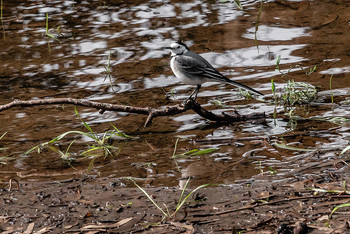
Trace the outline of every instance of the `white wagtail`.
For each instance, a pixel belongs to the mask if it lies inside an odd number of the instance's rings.
[[[202,57],[196,53],[192,51],[182,42],[178,41],[173,43],[167,48],[171,50],[171,60],[170,62],[171,68],[176,77],[186,84],[193,85],[197,85],[196,89],[193,91],[187,100],[194,96],[194,101],[197,97],[197,95],[202,84],[209,81],[215,82],[218,81],[228,83],[235,86],[251,91],[256,94],[263,95],[263,94],[254,89],[247,86],[231,80],[226,77],[219,72],[206,60]]]

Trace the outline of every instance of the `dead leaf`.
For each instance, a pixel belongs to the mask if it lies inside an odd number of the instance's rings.
[[[79,199],[78,202],[89,205],[93,205],[96,204],[92,201],[81,199]]]
[[[320,25],[314,27],[313,29],[320,29],[320,28],[328,25],[337,20],[338,16],[337,14],[329,14],[323,21]]]
[[[35,232],[36,234],[40,234],[44,233],[49,232],[54,228],[52,227],[44,227],[46,228],[42,228],[41,230]]]
[[[338,15],[336,14],[329,14],[325,20],[323,21],[322,26],[328,25],[329,24],[335,21],[338,17]]]
[[[28,234],[32,233],[32,232],[34,228],[35,223],[33,222],[34,223],[30,223],[27,228],[23,233],[24,234]]]
[[[126,218],[117,222],[113,224],[107,225],[95,225],[93,224],[82,227],[82,230],[93,229],[104,229],[115,228],[123,225],[127,223],[133,219],[131,216],[130,218]]]
[[[1,233],[4,234],[10,234],[15,232],[14,228],[12,227],[7,227],[4,231],[3,229]]]
[[[186,229],[187,230],[186,233],[194,233],[194,227],[192,225],[188,225],[183,223],[177,222],[170,222],[171,224],[177,227],[181,227]]]
[[[116,226],[121,226],[127,223],[133,219],[131,216],[130,218],[126,218],[116,223],[118,225]]]

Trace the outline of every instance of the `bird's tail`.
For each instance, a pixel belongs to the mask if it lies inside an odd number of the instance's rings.
[[[245,89],[259,95],[263,96],[265,95],[256,90],[252,88],[247,86],[231,80],[227,78],[226,82],[237,87]]]

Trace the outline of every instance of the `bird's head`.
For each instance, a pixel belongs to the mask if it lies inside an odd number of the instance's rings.
[[[181,55],[188,51],[189,51],[189,49],[183,42],[179,41],[175,42],[174,42],[170,45],[169,49],[171,50],[171,55],[173,56],[177,55]]]

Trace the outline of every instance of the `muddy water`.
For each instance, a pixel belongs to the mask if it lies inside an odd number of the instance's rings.
[[[314,117],[349,116],[349,105],[345,102],[349,99],[350,45],[350,4],[346,1],[269,1],[263,4],[258,31],[254,33],[261,1],[242,1],[244,9],[239,11],[232,2],[220,3],[216,1],[47,1],[3,1],[3,25],[1,30],[0,59],[0,103],[4,104],[16,99],[26,100],[54,97],[71,97],[111,103],[147,107],[158,107],[179,103],[189,95],[193,87],[179,83],[170,71],[169,62],[169,51],[162,49],[175,40],[183,39],[194,51],[200,53],[224,74],[234,80],[252,87],[267,95],[265,100],[247,100],[235,89],[230,86],[216,83],[206,83],[201,90],[198,100],[206,109],[231,112],[234,107],[242,114],[265,112],[269,117],[266,124],[254,123],[240,123],[229,125],[214,125],[191,112],[176,116],[156,118],[151,127],[138,131],[138,127],[145,121],[145,117],[120,113],[107,112],[100,116],[95,109],[78,107],[79,113],[95,132],[102,133],[111,128],[112,124],[128,134],[139,138],[126,142],[114,142],[121,150],[118,156],[97,159],[89,174],[117,179],[129,176],[139,178],[140,184],[154,186],[173,186],[183,184],[181,178],[194,176],[193,184],[214,183],[232,184],[271,170],[282,176],[300,165],[286,162],[290,157],[304,157],[305,153],[275,148],[272,143],[278,141],[302,148],[312,149],[345,148],[349,139],[348,126],[321,121],[300,121],[293,128],[282,106],[276,106],[272,101],[270,80],[274,80],[278,91],[282,90],[287,79],[292,79],[314,85],[321,91],[315,105],[298,107],[295,113],[303,117]],[[8,132],[0,141],[0,146],[7,149],[0,152],[0,181],[5,182],[12,178],[29,182],[46,182],[83,177],[92,158],[82,159],[69,165],[51,150],[24,155],[25,151],[62,133],[71,130],[86,131],[77,117],[72,106],[42,106],[12,109],[0,113],[0,134]],[[64,151],[72,140],[77,140],[69,151],[73,154],[80,154],[92,142],[78,136],[70,135],[58,145]],[[206,155],[171,159],[178,136],[177,154],[197,148],[203,149],[214,148],[218,150]],[[283,72],[290,70],[287,78],[275,70],[277,56],[281,56],[280,67]],[[104,72],[111,52],[110,64],[112,88]],[[49,32],[59,39],[55,40],[45,35],[46,13],[49,20]],[[308,69],[316,65],[318,69],[308,76],[298,66]],[[333,73],[332,84],[335,105],[331,105],[330,77]],[[224,107],[214,105],[215,101],[223,101]],[[276,109],[279,113],[276,118],[271,117]]]

